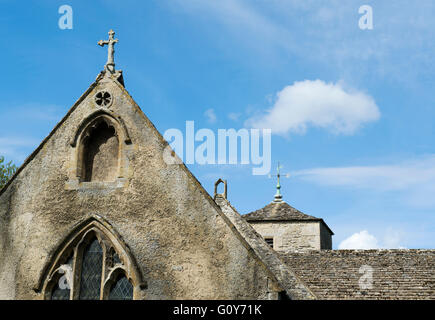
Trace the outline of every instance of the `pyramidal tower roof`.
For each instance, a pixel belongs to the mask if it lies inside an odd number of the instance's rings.
[[[274,201],[262,208],[244,215],[242,216],[246,221],[253,222],[280,221],[298,222],[302,222],[317,221],[324,224],[331,233],[334,234],[327,224],[325,223],[323,219],[308,215],[294,208],[284,201],[278,201],[280,202]]]
[[[244,215],[245,219],[249,221],[270,220],[285,220],[289,221],[302,220],[312,220],[319,221],[323,219],[312,216],[305,214],[291,206],[283,200],[279,202],[274,201],[262,208],[252,212]]]
[[[264,207],[244,215],[243,216],[244,219],[250,222],[271,221],[318,221],[324,224],[331,232],[333,234],[332,230],[326,224],[323,219],[308,215],[298,210],[291,206],[286,202],[282,200],[281,188],[280,181],[281,174],[280,173],[280,166],[278,162],[277,175],[273,175],[277,177],[276,193],[273,201]]]

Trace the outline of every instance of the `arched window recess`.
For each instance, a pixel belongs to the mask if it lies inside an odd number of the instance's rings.
[[[127,148],[131,141],[127,128],[121,117],[109,110],[98,110],[88,116],[81,122],[76,131],[74,136],[70,142],[72,149],[71,157],[74,165],[69,170],[69,179],[67,183],[67,188],[74,189],[81,187],[96,187],[95,184],[87,185],[86,183],[92,182],[97,184],[96,186],[112,187],[121,187],[125,185],[125,177],[127,173],[128,159],[126,154]]]
[[[117,132],[122,133],[122,138],[126,144],[131,144],[131,140],[126,126],[121,117],[109,110],[98,110],[88,116],[84,119],[82,121],[78,127],[74,136],[70,143],[71,147],[76,147],[78,142],[82,137],[88,133],[88,129],[94,125],[100,120],[106,121],[109,126],[113,126]]]

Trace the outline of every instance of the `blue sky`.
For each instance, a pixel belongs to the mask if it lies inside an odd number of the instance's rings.
[[[314,0],[202,1],[198,0],[150,1],[29,1],[23,2],[1,0],[0,26],[2,74],[0,109],[0,154],[20,165],[92,82],[105,64],[107,52],[96,44],[98,40],[107,38],[108,29],[113,28],[119,41],[115,55],[116,68],[123,70],[126,88],[161,133],[170,128],[184,129],[186,120],[194,120],[196,128],[235,128],[272,126],[272,159],[274,167],[279,160],[291,177],[282,181],[282,194],[289,204],[308,214],[323,218],[335,233],[333,248],[363,242],[372,247],[435,248],[435,145],[434,140],[435,98],[433,91],[435,80],[435,1],[420,0],[415,4],[408,1],[328,1]],[[252,176],[250,165],[188,165],[209,193],[213,193],[213,182],[221,177],[229,180],[228,199],[242,214],[258,209],[273,200],[275,181],[265,176]],[[374,30],[361,30],[358,26],[360,5],[372,5]],[[73,9],[73,30],[60,30],[58,7],[68,3]]]

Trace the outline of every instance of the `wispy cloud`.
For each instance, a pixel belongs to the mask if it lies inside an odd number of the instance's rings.
[[[48,133],[51,128],[62,118],[63,111],[61,107],[52,104],[28,103],[13,105],[6,107],[0,107],[0,119],[7,119],[0,128],[0,155],[17,163],[22,162],[37,146]]]
[[[280,48],[291,51],[297,48],[297,44],[291,32],[284,26],[277,23],[272,18],[268,17],[250,2],[234,0],[206,1],[198,0],[176,0],[179,10],[191,14],[196,18],[202,19],[206,20],[208,24],[217,24],[221,30],[224,29],[237,39],[238,43],[243,43],[249,47],[253,48],[257,51],[266,51],[271,49]]]
[[[430,156],[420,157],[415,159],[387,165],[338,167],[320,168],[307,169],[294,172],[293,176],[305,181],[325,186],[353,188],[356,189],[363,189],[370,192],[401,192],[401,199],[414,206],[435,206],[435,200],[433,196],[435,193],[435,154]]]
[[[435,155],[423,158],[424,159],[412,160],[397,164],[388,165],[370,166],[337,167],[325,168],[316,168],[297,171],[293,175],[305,180],[328,186],[339,186],[369,189],[379,191],[402,190],[412,187],[430,183],[435,183]]]
[[[0,118],[3,118],[11,120],[21,120],[44,121],[54,122],[60,120],[62,115],[63,111],[61,107],[56,105],[50,104],[47,105],[38,103],[26,103],[18,105],[5,107],[0,107]]]
[[[358,23],[360,16],[358,9],[362,4],[360,0],[346,1],[333,0],[329,1],[292,0],[286,1],[259,1],[225,0],[217,1],[179,0],[178,9],[190,13],[197,19],[205,19],[210,24],[219,24],[240,43],[244,43],[258,52],[284,51],[285,60],[291,55],[322,64],[326,63],[343,78],[352,79],[363,76],[370,76],[374,73],[384,77],[393,77],[399,81],[409,81],[423,74],[433,74],[435,70],[434,42],[435,30],[435,20],[431,18],[435,8],[435,2],[428,0],[420,0],[418,6],[410,6],[408,1],[398,0],[393,3],[387,2],[372,3],[374,15],[374,29],[369,31],[359,30]],[[409,57],[413,57],[413,64],[409,63]]]
[[[36,147],[39,142],[38,140],[33,138],[13,137],[0,137],[0,155],[4,156],[7,161],[12,160],[15,162],[22,162],[30,153],[26,150],[30,150]]]
[[[241,115],[241,113],[236,113],[232,112],[228,114],[228,118],[233,121],[238,121]]]
[[[245,124],[257,128],[272,128],[272,133],[279,134],[296,133],[303,134],[310,126],[322,128],[338,134],[352,134],[357,130],[365,123],[378,120],[380,116],[379,110],[373,98],[362,92],[352,89],[345,90],[341,84],[327,83],[320,80],[311,81],[305,80],[286,87],[278,93],[276,101],[271,109],[264,115],[248,119]]]
[[[210,108],[211,109],[207,109],[204,113],[204,114],[206,118],[209,123],[215,123],[217,121],[217,117],[214,111],[214,109]]]

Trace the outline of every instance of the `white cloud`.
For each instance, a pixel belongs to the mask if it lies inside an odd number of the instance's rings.
[[[376,238],[365,230],[362,231],[357,233],[355,233],[341,242],[338,247],[340,249],[379,249],[380,247]]]
[[[377,238],[366,230],[363,230],[354,234],[340,242],[338,248],[341,249],[394,249],[398,248],[400,249],[404,249],[404,247],[400,245],[401,238],[398,232],[388,228],[384,236],[383,244],[380,244]]]
[[[272,108],[264,115],[251,118],[247,120],[245,124],[250,127],[261,128],[272,128],[273,134],[305,133],[308,127],[315,127],[322,128],[337,134],[352,134],[361,127],[365,123],[378,120],[380,116],[379,110],[373,98],[359,91],[353,90],[345,90],[341,84],[326,83],[321,80],[310,81],[306,80],[285,87],[282,91],[278,92],[276,101]]]
[[[217,119],[217,117],[214,111],[214,109],[210,108],[211,109],[207,109],[204,113],[204,114],[206,118],[209,123],[215,123]]]

